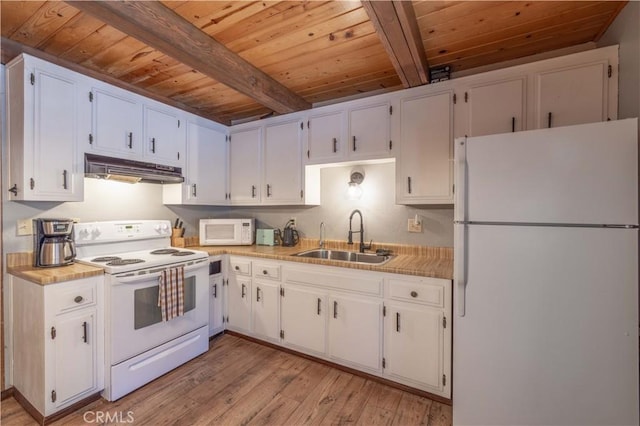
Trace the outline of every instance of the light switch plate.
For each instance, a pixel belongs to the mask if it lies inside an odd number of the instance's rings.
[[[407,228],[408,232],[415,233],[421,233],[422,231],[422,222],[416,222],[414,218],[410,218],[409,220],[408,218],[408,223]]]
[[[18,236],[22,236],[33,235],[33,223],[31,219],[24,219],[22,220],[18,220],[17,223],[17,234]]]

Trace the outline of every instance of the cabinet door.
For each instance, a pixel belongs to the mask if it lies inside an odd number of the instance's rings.
[[[93,88],[93,132],[92,151],[106,155],[130,158],[140,158],[142,154],[142,106],[134,100],[119,94],[106,92],[101,89]]]
[[[264,204],[299,204],[303,201],[302,182],[301,141],[301,121],[296,120],[289,122],[265,126],[264,157],[264,190],[262,200]]]
[[[396,164],[397,185],[396,196],[398,204],[427,203],[445,204],[453,202],[452,149],[453,138],[452,133],[452,92],[404,99],[401,102],[401,135],[400,152]]]
[[[255,281],[253,286],[252,295],[252,306],[253,310],[252,321],[252,327],[253,333],[273,340],[278,340],[280,331],[279,314],[280,284],[270,283],[262,281]]]
[[[33,161],[32,177],[25,192],[32,190],[29,199],[37,200],[78,201],[83,200],[83,184],[84,174],[77,157],[79,121],[81,116],[79,112],[78,84],[72,80],[46,71],[35,70],[35,94],[33,130],[33,159],[25,158],[24,161]]]
[[[250,331],[251,319],[251,279],[240,277],[232,273],[229,278],[227,292],[227,309],[228,323],[229,327],[246,331]]]
[[[149,107],[145,107],[145,144],[144,155],[147,161],[153,162],[165,165],[174,165],[179,167],[184,164],[185,138],[184,123],[174,114]]]
[[[215,275],[210,277],[209,319],[209,336],[212,336],[224,330],[223,292],[224,288],[222,275]]]
[[[479,136],[519,131],[526,129],[524,120],[526,116],[524,95],[526,86],[525,78],[518,78],[504,81],[485,83],[473,86],[468,89],[465,96],[468,96],[468,136]]]
[[[96,387],[97,355],[96,309],[84,309],[76,312],[58,316],[55,320],[56,337],[54,341],[55,347],[55,390],[56,395],[55,406],[62,406],[71,399]]]
[[[352,298],[341,296],[329,296],[329,355],[334,358],[352,363],[364,368],[380,371],[382,342],[382,302],[377,300],[368,300],[364,297]]]
[[[537,128],[543,128],[573,125],[607,120],[607,99],[608,93],[607,62],[601,62],[561,70],[539,73],[536,77],[536,86],[537,104],[536,112],[537,118],[536,122]]]
[[[343,139],[344,115],[342,111],[338,111],[310,117],[308,123],[308,145],[307,158],[306,162],[310,164],[323,163],[329,163],[341,160],[344,154],[345,147],[346,143]]]
[[[189,204],[226,204],[227,183],[227,151],[226,136],[223,132],[205,126],[190,122],[187,129],[188,137],[188,154],[187,183],[187,199]]]
[[[304,351],[310,351],[323,355],[326,351],[325,341],[326,321],[326,294],[310,289],[288,286],[284,285],[284,294],[281,299],[281,325],[284,335],[283,339],[284,343],[298,348]]]
[[[444,388],[443,378],[444,370],[444,334],[443,319],[444,315],[442,311],[416,305],[391,303],[387,305],[387,312],[385,328],[385,357],[386,361],[385,374],[413,382],[421,388],[440,393]]]
[[[229,182],[231,201],[232,204],[259,204],[261,199],[261,155],[260,151],[261,143],[261,128],[238,131],[232,134],[229,146],[229,170],[230,182]]]
[[[349,146],[348,150],[350,158],[366,159],[387,157],[391,155],[390,122],[390,103],[386,102],[380,104],[359,108],[353,109],[349,111]]]

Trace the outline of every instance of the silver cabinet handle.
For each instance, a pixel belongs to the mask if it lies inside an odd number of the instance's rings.
[[[134,133],[130,132],[128,134],[128,148],[131,149],[132,149],[133,139],[133,134]]]
[[[151,152],[154,153],[156,152],[156,143],[155,138],[152,138],[151,143]]]
[[[197,195],[197,184],[192,184],[192,196],[196,197]]]
[[[515,132],[516,117],[512,117],[511,124],[512,130],[510,131]]]
[[[213,297],[216,298],[217,298],[217,284],[214,284],[213,289],[214,290],[213,293]]]
[[[353,136],[353,151],[356,151],[356,136]]]
[[[408,194],[411,194],[412,192],[412,182],[411,177],[407,177],[407,182]]]
[[[67,178],[68,173],[66,169],[64,170],[63,171],[63,187],[65,190],[68,189]]]
[[[86,321],[82,323],[83,331],[83,341],[84,343],[88,343],[87,330],[87,323]]]
[[[271,192],[271,185],[269,184],[266,185],[267,197],[271,197],[272,193]]]
[[[334,301],[334,308],[333,306],[334,310],[333,317],[335,319],[337,319],[337,315],[338,303],[337,301]]]
[[[396,331],[399,332],[400,332],[400,314],[398,311],[396,314]]]
[[[548,128],[551,128],[552,126],[552,112],[549,112],[548,115]]]
[[[244,284],[242,284],[241,293],[241,297],[244,298],[246,294],[246,285]]]
[[[259,302],[261,300],[260,295],[261,289],[258,287],[256,287],[256,301]]]
[[[336,153],[337,151],[337,139],[335,138],[333,138],[333,153]]]
[[[252,198],[255,198],[256,196],[256,186],[254,185],[252,185],[251,194],[252,192]]]
[[[317,298],[317,315],[321,315],[321,299],[319,298]]]

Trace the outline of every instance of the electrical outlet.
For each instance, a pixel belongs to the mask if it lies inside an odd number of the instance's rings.
[[[422,231],[422,222],[420,221],[416,222],[415,218],[409,218],[408,220],[407,231],[413,233],[421,233]]]
[[[289,220],[289,224],[290,222],[291,226],[295,228],[297,224],[296,219],[296,217],[291,217]]]
[[[25,219],[21,220],[17,220],[17,235],[20,236],[33,235],[33,223],[31,219]]]

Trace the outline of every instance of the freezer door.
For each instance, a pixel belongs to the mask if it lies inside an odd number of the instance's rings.
[[[519,227],[510,226],[457,225],[465,236],[464,264],[466,271],[466,286],[454,288],[454,300],[465,292],[465,316],[454,316],[453,369],[453,421],[455,425],[517,425],[521,424],[570,425],[638,424],[638,230],[632,229]]]
[[[624,120],[469,138],[456,141],[456,169],[457,187],[465,189],[461,206],[457,207],[456,220],[499,222],[540,223],[614,224],[621,225],[638,224],[638,149],[637,145],[638,129],[637,119]],[[461,155],[466,155],[466,161],[461,165]]]

